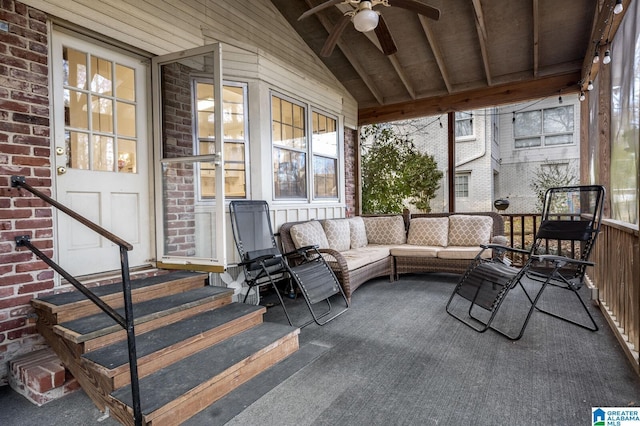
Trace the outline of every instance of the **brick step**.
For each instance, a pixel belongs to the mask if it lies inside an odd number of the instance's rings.
[[[137,336],[136,341],[136,350],[138,358],[138,376],[142,378],[178,360],[222,341],[230,337],[262,323],[262,316],[267,309],[263,307],[238,303],[233,303],[213,310],[201,313],[166,326]],[[124,340],[84,354],[81,361],[87,369],[101,377],[101,385],[104,392],[108,393],[130,383],[129,360],[128,345]]]
[[[140,334],[163,327],[184,318],[231,303],[233,290],[223,287],[207,286],[138,303],[133,305],[136,334]],[[82,352],[88,352],[126,338],[126,331],[104,312],[61,323],[53,326],[53,331],[58,335],[74,345],[83,344]],[[124,308],[117,308],[117,312],[124,316]]]
[[[255,327],[231,337],[219,343],[180,360],[140,380],[141,407],[144,416],[143,423],[153,425],[176,425],[181,423],[264,370],[275,364],[297,350],[299,329],[279,324],[263,323]],[[110,408],[111,415],[126,425],[133,424],[131,388],[127,385],[113,392],[110,399],[107,403]]]
[[[207,274],[186,271],[180,271],[161,275],[131,280],[132,294],[133,303],[139,302],[186,291],[204,286],[207,278]],[[41,314],[50,316],[49,323],[54,324],[71,320],[97,313],[102,311],[97,306],[79,291],[72,291],[40,297],[31,301],[32,305]],[[123,306],[122,283],[115,283],[91,288],[90,290],[111,306],[115,308]]]

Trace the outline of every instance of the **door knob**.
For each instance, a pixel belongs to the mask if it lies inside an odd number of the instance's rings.
[[[63,155],[65,152],[64,148],[59,146],[60,147],[56,147],[55,151],[57,155]]]
[[[58,167],[57,168],[57,173],[58,175],[62,175],[66,173],[67,171],[66,167],[60,166]]]

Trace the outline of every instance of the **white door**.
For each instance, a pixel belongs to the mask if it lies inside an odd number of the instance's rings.
[[[147,132],[147,67],[140,60],[55,31],[52,40],[52,64],[54,117],[55,197],[62,203],[134,246],[133,250],[128,252],[130,267],[146,264],[152,256],[150,196],[149,150]],[[62,267],[75,276],[120,269],[119,250],[117,246],[60,212],[57,216],[57,245],[58,261]]]

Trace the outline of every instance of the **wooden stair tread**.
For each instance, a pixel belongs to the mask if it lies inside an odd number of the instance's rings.
[[[209,330],[214,329],[238,318],[256,313],[261,314],[266,311],[265,307],[238,303],[232,303],[213,310],[204,312],[152,331],[136,336],[136,350],[138,358],[141,358],[204,333]],[[126,341],[120,341],[108,346],[83,354],[82,357],[107,369],[115,369],[126,364],[128,368],[129,358],[128,346]]]
[[[281,324],[271,323],[264,323],[183,359],[144,378],[139,380],[142,411],[144,415],[148,415],[174,401],[200,385],[215,378],[220,375],[224,375],[225,371],[253,356],[257,353],[289,335],[297,336],[299,329]],[[131,386],[127,385],[112,392],[111,396],[129,407],[132,405]]]
[[[136,324],[144,323],[171,313],[185,310],[212,300],[229,297],[233,294],[233,289],[213,286],[207,286],[184,292],[133,304],[133,312]],[[54,326],[56,333],[63,335],[77,344],[122,329],[111,317],[101,311],[97,314],[62,323]],[[124,308],[117,308],[117,312],[124,316]]]
[[[131,282],[132,294],[145,290],[150,287],[163,284],[174,281],[178,281],[187,279],[202,280],[203,286],[207,275],[202,273],[186,271],[179,271],[160,275],[132,280]],[[62,293],[39,297],[32,300],[33,305],[41,305],[49,307],[54,312],[58,308],[78,302],[92,302],[87,299],[85,295],[78,291],[71,291]],[[102,298],[111,295],[118,295],[122,293],[122,283],[117,283],[89,288],[93,293]]]

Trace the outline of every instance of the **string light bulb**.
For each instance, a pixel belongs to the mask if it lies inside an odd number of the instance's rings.
[[[586,98],[584,91],[581,91],[579,97],[579,99],[581,102],[585,100]]]
[[[597,64],[598,63],[600,59],[599,57],[599,53],[596,49],[596,51],[593,58],[592,62],[595,64]]]
[[[605,52],[603,60],[603,64],[609,64],[611,61],[611,56],[610,51],[608,48]]]
[[[623,11],[623,7],[622,0],[616,0],[616,4],[613,10],[614,14],[619,14]]]
[[[590,80],[588,83],[587,88],[588,92],[589,91],[593,90],[594,86],[593,85],[593,81]]]
[[[558,99],[559,104],[562,104],[563,102],[562,96],[560,95]]]

